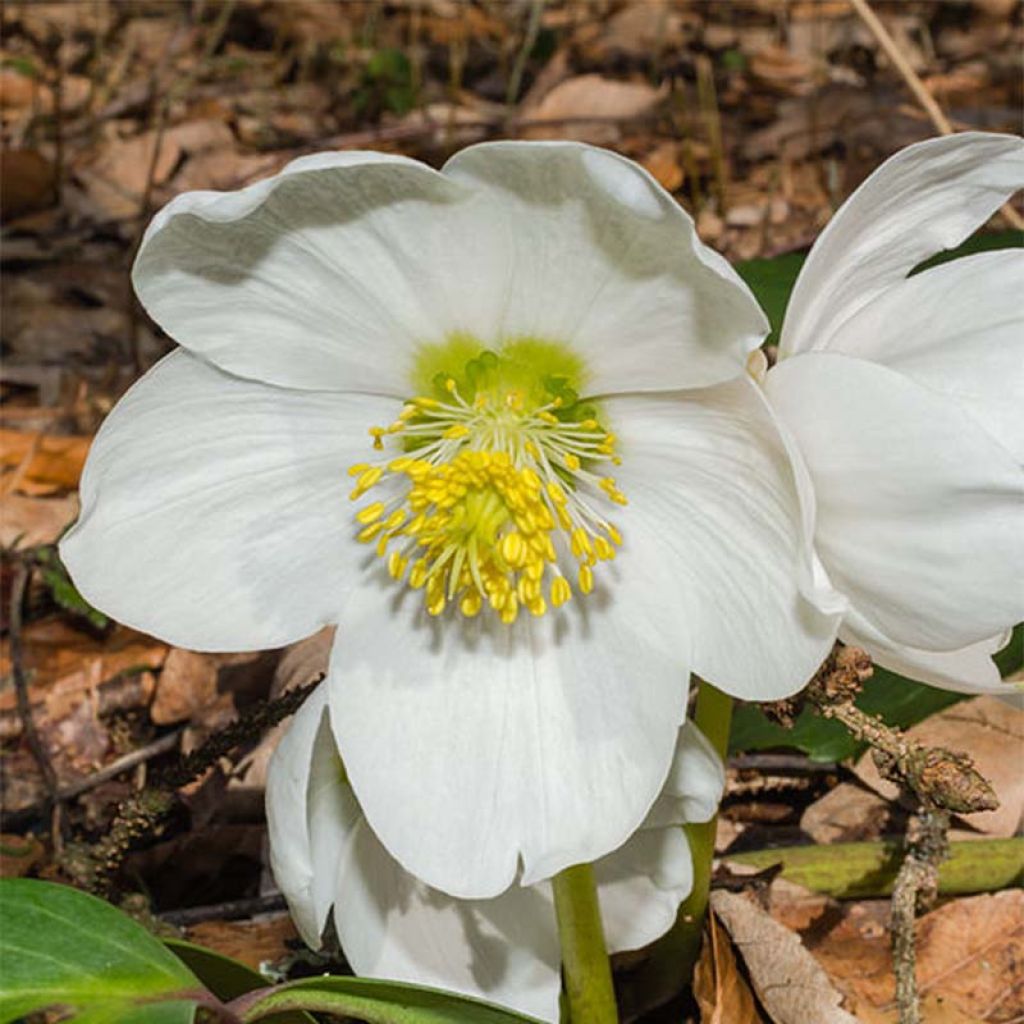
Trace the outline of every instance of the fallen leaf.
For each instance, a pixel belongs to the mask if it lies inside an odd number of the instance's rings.
[[[77,487],[83,465],[91,442],[91,438],[78,436],[54,436],[10,430],[0,430],[0,465],[17,470],[19,480],[17,487],[27,482],[70,490]]]
[[[1007,838],[1015,835],[1024,817],[1024,772],[1022,768],[1022,751],[1024,747],[1024,712],[993,696],[982,696],[952,706],[930,717],[907,731],[907,736],[925,745],[942,747],[954,752],[966,752],[971,756],[978,771],[992,784],[1000,802],[998,809],[967,815],[966,819],[972,827],[989,836]],[[854,771],[863,782],[886,799],[893,800],[898,794],[897,787],[880,776],[871,756],[868,752],[855,764]]]
[[[801,830],[819,843],[851,842],[874,840],[885,834],[892,814],[888,802],[876,793],[855,783],[842,782],[807,807],[803,812],[800,823]]]
[[[990,1024],[1002,1024],[1019,1019],[1024,1010],[1024,891],[1011,890],[948,901],[917,921],[917,978],[921,995],[939,997],[970,1018],[981,1018]],[[896,998],[888,926],[889,908],[886,901],[860,901],[846,906],[844,915],[813,947],[815,955],[837,984],[861,1004],[883,1012],[890,1010]]]
[[[856,1024],[857,1020],[841,1007],[842,998],[818,962],[804,947],[797,935],[777,922],[766,912],[745,896],[719,890],[711,894],[711,906],[721,920],[743,959],[758,997],[775,1024]]]
[[[87,167],[81,167],[77,171],[89,197],[110,218],[128,217],[138,214],[147,185],[156,186],[167,181],[182,158],[182,147],[172,133],[152,130],[131,138],[110,140],[103,144],[98,157]]]
[[[535,108],[523,114],[523,121],[529,126],[524,129],[524,137],[537,139],[550,138],[569,138],[584,142],[607,136],[608,131],[617,132],[619,126],[599,123],[613,119],[624,122],[649,114],[668,94],[667,85],[657,89],[645,82],[624,82],[592,73],[570,78],[557,85],[541,99]],[[592,125],[565,123],[587,118],[596,119]],[[548,126],[543,125],[547,121],[559,122]]]
[[[3,514],[0,518],[0,546],[9,547],[17,543],[22,548],[43,544],[53,543],[78,515],[78,497],[74,494],[57,497],[31,497],[19,494],[7,494],[3,500]]]
[[[206,921],[187,927],[187,939],[245,964],[258,971],[262,964],[282,959],[290,953],[288,943],[298,939],[298,935],[290,917],[286,912],[243,921]]]
[[[711,914],[694,976],[693,991],[700,1008],[702,1024],[763,1024],[763,1019],[757,1011],[752,993],[739,970],[730,940],[715,914]]]
[[[0,834],[0,878],[8,878],[23,877],[37,864],[43,859],[45,851],[41,842],[35,836],[22,836],[10,834]]]
[[[679,146],[670,140],[660,144],[643,159],[642,164],[667,191],[672,192],[680,188],[684,180],[684,173],[679,161]]]
[[[5,146],[0,155],[0,214],[5,220],[46,209],[56,202],[56,170],[51,161],[37,151],[29,149],[11,149]]]

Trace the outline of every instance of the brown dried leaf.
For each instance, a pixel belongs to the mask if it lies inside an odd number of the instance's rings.
[[[803,813],[800,823],[801,830],[819,843],[866,841],[876,839],[885,833],[890,817],[890,809],[887,801],[875,793],[853,783],[843,782],[809,805]]]
[[[5,147],[0,154],[0,215],[6,220],[45,209],[56,203],[56,170],[51,161],[37,151],[29,149],[12,149]]]
[[[927,746],[943,747],[953,752],[966,752],[972,757],[976,768],[993,786],[1001,804],[996,810],[972,814],[966,818],[970,825],[989,836],[1007,838],[1015,835],[1024,817],[1024,773],[1021,769],[1024,746],[1024,712],[993,696],[982,696],[953,706],[934,715],[908,730],[907,736]],[[886,799],[896,799],[898,788],[881,777],[871,756],[868,752],[857,763],[854,770],[860,779]]]
[[[617,131],[616,125],[603,124],[566,124],[562,122],[585,118],[630,120],[650,113],[668,94],[667,86],[657,89],[644,82],[626,82],[607,78],[597,74],[586,74],[567,79],[556,86],[529,112],[524,112],[523,120],[531,125],[523,131],[528,138],[570,138],[582,141],[597,141],[607,137],[608,130]],[[546,126],[544,121],[556,121],[560,123]]]
[[[19,494],[8,494],[3,497],[3,513],[0,517],[0,546],[9,547],[17,542],[23,548],[54,542],[78,514],[78,496],[74,494],[57,497],[30,497]]]
[[[43,859],[45,851],[41,842],[35,836],[22,836],[11,834],[0,834],[0,878],[11,878],[22,877]]]
[[[1024,1010],[1024,893],[1016,890],[952,900],[921,918],[917,924],[917,977],[922,996],[942,998],[942,1012],[948,1014],[947,1003],[962,1013],[995,1024],[1016,1020]],[[814,953],[833,979],[862,1006],[885,1013],[891,1009],[895,996],[888,929],[888,903],[884,901],[862,901],[846,906],[844,916],[814,947]]]
[[[739,970],[730,939],[714,914],[711,914],[694,977],[693,990],[701,1012],[701,1024],[763,1024],[763,1019],[757,1011],[753,995]]]
[[[255,970],[259,970],[262,963],[283,959],[290,951],[287,944],[299,937],[287,912],[243,921],[207,921],[190,926],[187,930],[187,939],[245,964]]]
[[[91,441],[89,437],[71,436],[49,436],[40,434],[0,429],[0,465],[17,470],[19,480],[15,486],[19,488],[26,482],[51,486],[62,489],[73,489],[77,487],[81,472]]]
[[[711,894],[711,903],[744,960],[758,998],[776,1024],[857,1024],[857,1020],[841,1008],[842,997],[814,957],[805,949],[798,936],[771,918],[769,914],[745,896],[717,890]]]

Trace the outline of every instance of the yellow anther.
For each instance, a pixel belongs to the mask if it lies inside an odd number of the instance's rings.
[[[542,596],[538,596],[526,604],[531,614],[536,617],[540,617],[544,615],[547,610],[547,605],[545,600]]]
[[[605,524],[604,527],[607,534],[611,541],[617,546],[621,546],[622,542],[622,536],[616,527],[610,524]]]
[[[550,412],[545,410],[538,413],[538,418],[547,423],[557,426],[560,421]]]
[[[557,576],[551,583],[550,591],[551,603],[555,608],[559,608],[565,604],[571,597],[571,586],[564,576]]]
[[[565,490],[558,481],[550,481],[547,485],[546,489],[547,493],[551,500],[557,504],[561,505],[565,504],[568,500]]]
[[[421,558],[415,562],[409,576],[409,584],[414,589],[420,589],[426,582],[429,568],[426,559]]]
[[[389,532],[395,530],[403,524],[407,517],[407,513],[402,509],[397,509],[389,515],[385,522],[385,527]]]
[[[600,429],[597,420],[592,418],[587,418],[580,425],[584,430],[593,431]]]
[[[396,551],[390,554],[388,560],[388,570],[390,575],[395,579],[400,579],[404,573],[409,559],[403,557]]]
[[[616,555],[615,549],[609,541],[609,540],[602,536],[595,536],[593,542],[595,551],[598,558],[605,561],[614,559]]]
[[[347,473],[350,477],[358,477],[370,468],[369,464],[365,463],[358,463],[348,468]]]
[[[482,599],[478,590],[474,589],[466,592],[461,601],[459,606],[461,613],[465,616],[470,618],[476,616],[480,611],[482,607]]]
[[[581,467],[580,459],[575,455],[571,453],[567,453],[564,457],[564,463],[566,467],[574,472],[579,470]]]
[[[383,502],[376,502],[359,511],[356,515],[357,521],[363,525],[367,525],[374,522],[379,519],[385,510],[385,506]]]
[[[358,541],[364,543],[368,543],[378,536],[383,528],[383,523],[377,522],[366,527],[357,534]]]
[[[357,498],[375,485],[381,478],[384,470],[380,467],[370,467],[363,471],[357,479],[356,486],[350,494],[351,499]]]
[[[522,566],[526,553],[526,545],[521,534],[513,531],[505,535],[500,542],[500,552],[505,561],[513,568],[518,568]]]
[[[580,591],[585,595],[591,593],[594,585],[593,572],[589,565],[583,564],[579,570],[578,582]]]
[[[515,622],[518,614],[518,600],[514,594],[509,594],[500,611],[500,617],[502,622],[509,625]]]
[[[578,527],[572,531],[571,540],[571,550],[573,555],[578,558],[590,555],[593,551],[593,547],[590,537],[582,527]]]
[[[463,423],[457,423],[447,428],[442,435],[445,439],[451,440],[466,437],[470,432],[470,428]]]

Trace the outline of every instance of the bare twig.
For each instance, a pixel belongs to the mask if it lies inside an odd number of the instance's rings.
[[[947,858],[949,851],[947,835],[949,816],[947,811],[925,806],[909,822],[906,837],[906,853],[896,879],[891,899],[891,925],[894,968],[896,979],[896,998],[900,1016],[900,1024],[921,1024],[921,1019],[916,980],[915,919],[918,911],[928,909],[938,893],[938,865]]]
[[[163,773],[150,785],[122,803],[106,835],[91,850],[78,843],[62,865],[79,883],[97,892],[105,892],[127,853],[138,840],[152,833],[176,806],[178,789],[200,776],[235,749],[254,740],[296,710],[323,678],[319,677],[308,684],[291,689],[276,699],[262,702],[248,709],[233,723],[213,735],[200,747]]]
[[[950,813],[968,813],[993,809],[999,804],[991,785],[977,772],[969,755],[940,748],[926,748],[857,708],[854,703],[864,681],[872,674],[871,658],[861,649],[837,645],[804,693],[807,699],[823,717],[838,719],[859,739],[868,743],[880,774],[899,785],[905,801],[915,808],[906,833],[904,861],[897,876],[892,898],[891,930],[900,1024],[920,1024],[920,1010],[916,982],[914,920],[918,909],[927,905],[937,892],[939,863],[948,855],[947,831]],[[793,706],[774,709],[778,718],[792,717]]]
[[[542,14],[547,0],[532,0],[527,23],[522,42],[514,62],[509,78],[506,93],[506,104],[511,108],[517,101],[519,96],[523,74],[530,54],[536,42],[540,27]]]
[[[223,902],[216,904],[184,908],[180,910],[166,912],[159,915],[160,920],[177,927],[187,927],[200,923],[213,920],[233,920],[250,918],[255,915],[284,910],[287,906],[284,896],[278,893],[267,895]]]
[[[15,564],[9,607],[9,643],[12,674],[19,715],[21,719],[23,735],[43,778],[47,793],[47,804],[55,809],[60,801],[57,776],[35,724],[29,696],[27,679],[24,667],[22,641],[22,610],[30,575],[30,567],[23,558],[18,558]]]
[[[868,0],[851,0],[852,6],[876,39],[917,100],[928,115],[936,129],[943,136],[956,133],[953,126],[925,84],[910,64],[889,32],[870,6]],[[1008,201],[1000,209],[1001,214],[1016,230],[1024,230],[1024,219]]]

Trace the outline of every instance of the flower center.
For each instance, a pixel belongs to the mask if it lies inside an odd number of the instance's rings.
[[[575,358],[553,344],[525,338],[506,343],[499,352],[487,350],[461,335],[426,349],[419,369],[429,371],[427,393],[408,400],[391,426],[369,428],[375,450],[398,449],[392,457],[350,467],[355,484],[350,496],[354,501],[380,485],[388,496],[359,508],[359,541],[375,544],[392,577],[424,591],[427,612],[439,616],[450,603],[470,618],[488,606],[506,623],[514,622],[523,606],[537,617],[571,599],[571,574],[581,594],[592,592],[596,563],[614,558],[622,536],[600,510],[609,503],[627,504],[612,477],[601,473],[606,463],[619,464],[614,435],[602,426],[596,406],[581,401],[574,385],[581,377]]]

